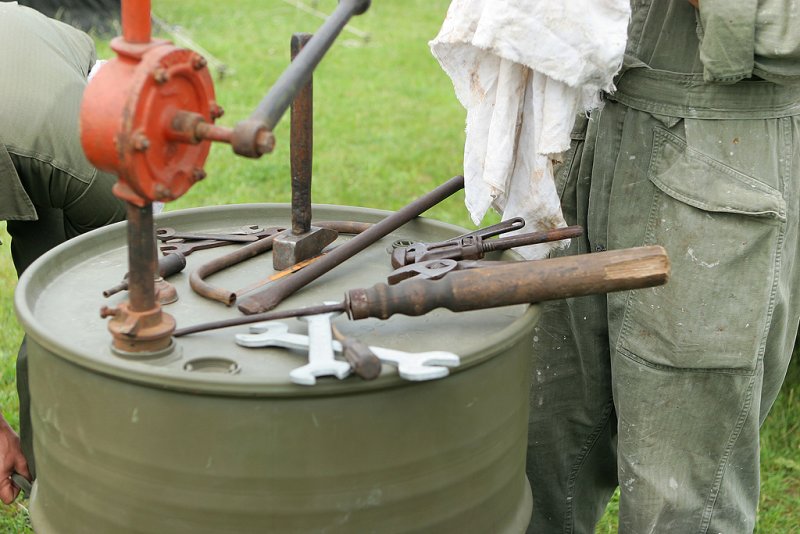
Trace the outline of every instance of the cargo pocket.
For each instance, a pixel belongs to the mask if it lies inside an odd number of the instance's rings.
[[[777,257],[785,219],[786,204],[779,191],[687,146],[683,139],[663,129],[656,129],[648,177],[655,187],[645,236],[646,244],[662,244],[669,252],[672,268],[671,280],[664,286],[630,292],[614,298],[625,299],[625,308],[617,347],[622,354],[653,364],[679,368],[749,373],[754,370],[772,313]]]

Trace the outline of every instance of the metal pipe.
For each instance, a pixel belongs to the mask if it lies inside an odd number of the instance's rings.
[[[291,276],[275,282],[263,290],[242,300],[237,308],[245,314],[257,313],[272,309],[287,297],[343,262],[450,196],[464,187],[464,176],[456,176],[377,223],[367,230],[328,253],[325,257]]]
[[[151,39],[151,0],[121,0],[121,21],[124,40],[130,43],[148,43]]]
[[[146,311],[156,307],[154,280],[157,267],[156,252],[156,242],[153,229],[153,223],[152,204],[147,204],[143,207],[139,207],[131,203],[127,203],[127,223],[129,278],[129,294],[130,310],[135,311]]]
[[[222,142],[229,144],[232,142],[233,130],[229,128],[208,123],[203,122],[198,124],[194,132],[195,135],[198,141],[203,140]]]

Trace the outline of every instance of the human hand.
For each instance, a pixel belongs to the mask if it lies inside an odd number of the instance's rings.
[[[0,500],[6,504],[11,504],[15,499],[20,491],[12,482],[10,477],[15,471],[26,478],[30,479],[30,474],[28,469],[27,462],[21,450],[19,437],[3,418],[0,415]]]

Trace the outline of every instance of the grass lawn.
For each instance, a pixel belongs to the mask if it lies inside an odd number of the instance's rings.
[[[346,31],[319,67],[314,82],[314,202],[363,206],[395,210],[461,171],[465,113],[455,99],[451,84],[428,51],[427,41],[437,33],[450,0],[375,0],[368,13],[351,21],[353,27],[369,34],[369,40]],[[213,0],[152,0],[154,15],[182,29],[229,68],[225,79],[215,81],[218,101],[227,111],[219,123],[230,126],[248,115],[288,62],[290,33],[298,31],[313,32],[322,21],[285,0],[238,0],[224,3]],[[758,519],[758,533],[800,532],[800,372],[796,357],[787,382],[762,432],[762,496]],[[275,153],[256,161],[235,157],[227,145],[215,145],[205,167],[209,177],[167,208],[171,210],[204,205],[255,202],[289,202],[290,196],[287,119],[276,129],[277,147]],[[22,333],[14,318],[12,299],[15,277],[11,263],[5,224],[0,226],[0,319],[4,328],[0,341],[1,376],[0,409],[15,427],[17,403],[14,382],[14,360]],[[455,224],[472,227],[463,204],[463,194],[457,194],[432,210],[427,215]],[[16,506],[0,507],[0,532],[28,532],[25,512]],[[616,500],[612,502],[596,532],[616,532]],[[305,0],[324,13],[332,11],[336,0]],[[101,57],[112,56],[103,40],[98,43]],[[498,220],[492,216],[485,224]]]

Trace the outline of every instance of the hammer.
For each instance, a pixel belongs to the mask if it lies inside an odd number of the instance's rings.
[[[292,191],[291,216],[292,222],[290,230],[278,236],[273,243],[273,269],[278,270],[287,269],[296,264],[317,255],[338,237],[338,233],[329,229],[311,226],[311,193],[313,138],[313,104],[312,81],[309,81],[296,95],[291,107],[290,132],[291,185]],[[291,44],[291,56],[293,60],[311,38],[310,34],[301,33],[292,35]]]

